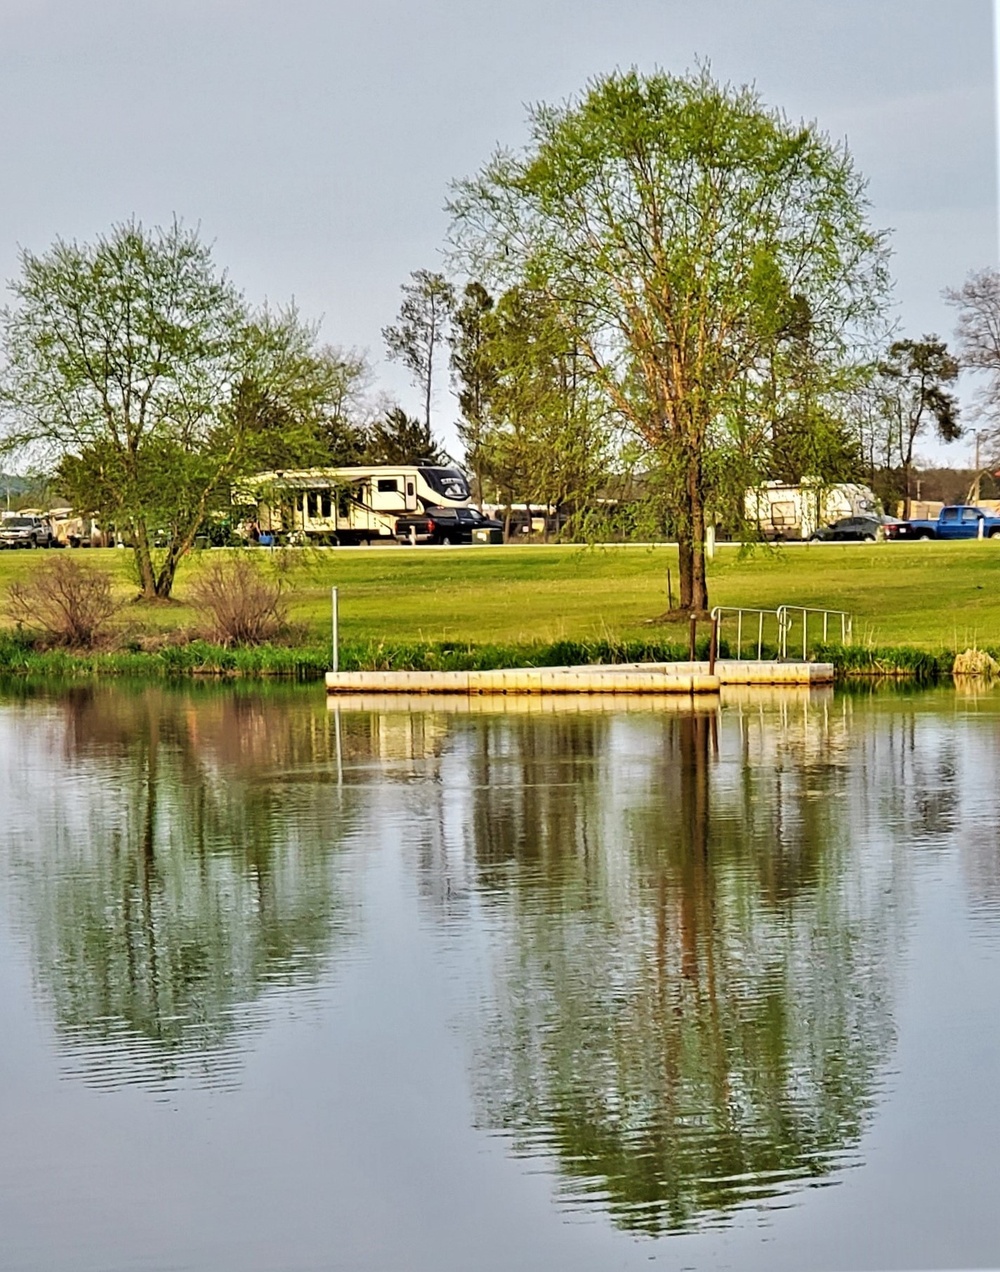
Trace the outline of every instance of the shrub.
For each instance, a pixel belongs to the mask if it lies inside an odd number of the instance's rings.
[[[38,632],[50,643],[78,649],[89,649],[108,641],[113,617],[121,606],[112,596],[112,582],[110,573],[67,556],[59,556],[45,562],[30,578],[10,584],[6,600],[6,612],[18,625]]]
[[[992,680],[1000,676],[1000,663],[984,650],[974,649],[968,649],[956,655],[952,669],[952,673],[956,678],[965,677],[971,677]]]
[[[284,601],[284,581],[270,574],[249,554],[242,551],[215,556],[194,581],[190,593],[192,604],[205,626],[207,638],[224,647],[261,645],[276,638],[287,627],[287,605]]]

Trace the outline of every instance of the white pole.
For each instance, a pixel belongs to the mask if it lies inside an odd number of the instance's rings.
[[[331,590],[331,621],[332,627],[331,631],[332,643],[332,669],[335,674],[339,672],[339,601],[338,588],[334,586]]]

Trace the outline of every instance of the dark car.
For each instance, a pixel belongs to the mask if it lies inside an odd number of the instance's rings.
[[[473,507],[457,508],[431,507],[420,513],[407,514],[396,521],[396,538],[403,543],[421,543],[452,544],[478,542],[502,542],[503,526],[499,521],[485,516],[479,509]]]
[[[866,541],[873,542],[879,538],[894,538],[899,523],[896,519],[870,514],[866,514],[841,519],[828,526],[819,529],[811,536],[813,540],[824,541]]]

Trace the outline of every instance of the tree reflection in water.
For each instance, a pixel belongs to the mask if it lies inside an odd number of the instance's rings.
[[[510,1133],[520,1152],[555,1156],[568,1199],[602,1200],[621,1227],[654,1233],[719,1219],[727,1209],[823,1180],[859,1139],[892,1038],[889,1002],[897,918],[893,859],[866,841],[851,807],[862,792],[845,759],[846,725],[822,708],[763,717],[737,712],[719,721],[714,712],[618,719],[597,714],[529,721],[501,717],[478,720],[469,814],[479,885],[491,911],[497,983],[495,1004],[480,1023],[475,1076],[480,1124]]]
[[[352,918],[330,859],[349,822],[329,776],[335,749],[334,731],[325,713],[282,708],[281,699],[252,694],[187,694],[153,688],[130,693],[100,687],[78,690],[58,700],[46,747],[60,774],[25,843],[43,843],[45,851],[24,853],[17,871],[26,900],[40,986],[51,1001],[63,1049],[73,1070],[102,1085],[136,1082],[159,1084],[187,1076],[214,1084],[234,1080],[249,1030],[267,1004],[290,986],[310,985],[331,949],[348,938]]]

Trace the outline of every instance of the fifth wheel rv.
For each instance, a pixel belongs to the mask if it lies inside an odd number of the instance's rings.
[[[866,514],[878,514],[878,504],[874,493],[866,486],[850,483],[844,483],[826,486],[804,478],[800,485],[791,485],[776,481],[767,482],[746,492],[745,509],[747,521],[757,525],[761,539],[778,542],[810,539],[822,526],[842,518]]]
[[[469,508],[471,491],[464,475],[455,468],[424,465],[381,465],[259,473],[234,494],[234,502],[253,506],[251,536],[267,541],[277,535],[293,541],[343,544],[395,539],[397,517],[434,508]]]

